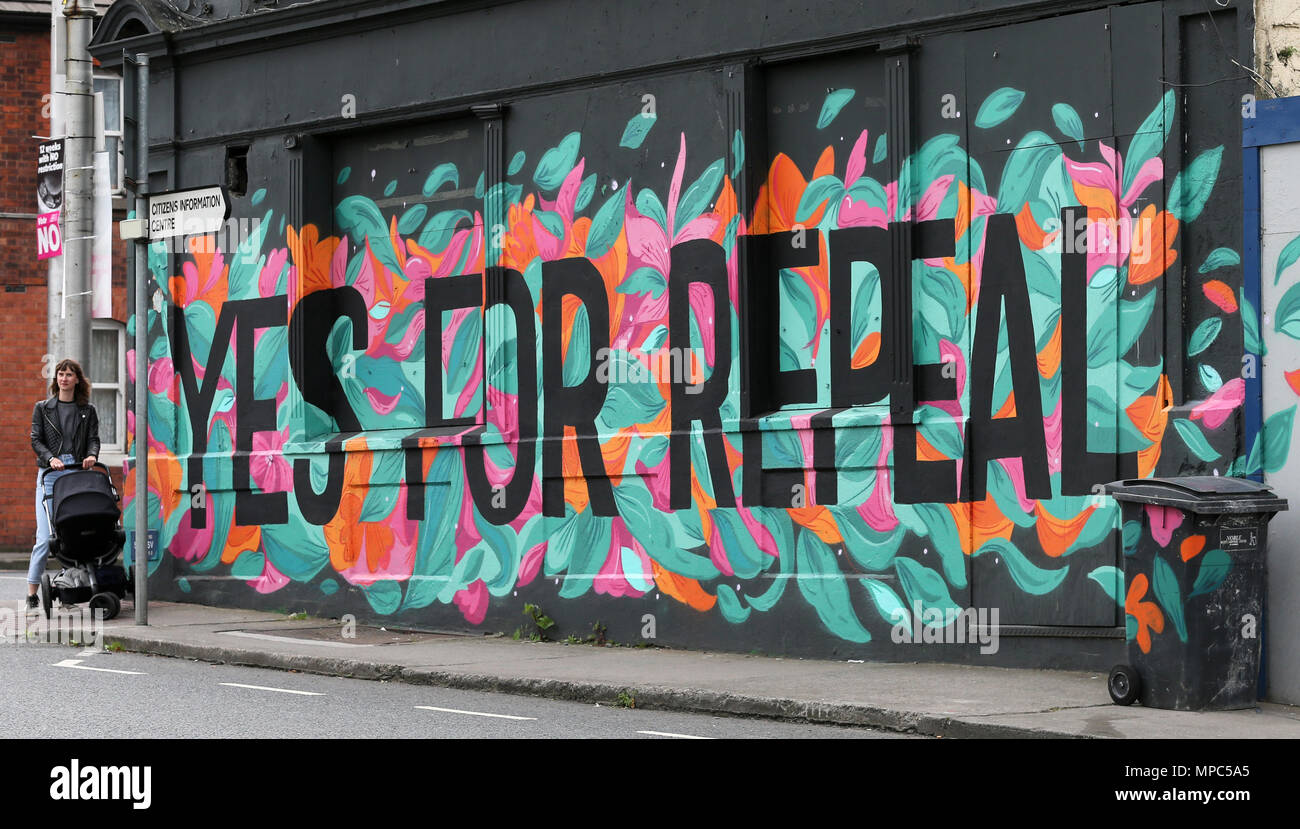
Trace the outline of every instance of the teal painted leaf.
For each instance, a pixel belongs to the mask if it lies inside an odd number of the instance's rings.
[[[617,240],[623,228],[625,195],[616,191],[600,208],[593,219],[586,243],[586,254],[589,259],[597,259],[605,255]]]
[[[559,188],[577,161],[581,137],[580,132],[575,131],[570,133],[555,147],[546,152],[538,164],[533,177],[534,182],[544,191],[551,191]]]
[[[860,580],[870,595],[882,619],[891,626],[902,625],[911,635],[912,631],[912,614],[905,606],[894,591],[880,580],[871,578],[866,578]]]
[[[590,370],[590,327],[586,305],[580,305],[574,316],[568,350],[563,359],[563,383],[566,387],[579,385],[587,376]]]
[[[538,209],[533,211],[533,216],[540,222],[549,234],[557,238],[563,238],[564,234],[564,228],[563,219],[557,212]]]
[[[644,266],[636,270],[617,286],[616,292],[626,294],[639,294],[648,293],[654,298],[658,299],[667,288],[666,278],[653,268]]]
[[[1241,261],[1240,257],[1232,248],[1220,247],[1211,252],[1197,271],[1202,274],[1208,273],[1220,268],[1238,265]]]
[[[1083,139],[1084,131],[1082,121],[1074,108],[1064,103],[1056,103],[1052,109],[1052,116],[1057,127],[1063,134],[1077,142],[1080,151],[1084,151],[1084,143]]]
[[[1230,555],[1221,549],[1216,549],[1204,553],[1201,557],[1201,565],[1188,598],[1211,593],[1222,585],[1232,567],[1232,560]]]
[[[1287,244],[1280,253],[1275,272],[1274,285],[1278,284],[1283,272],[1298,260],[1300,260],[1300,236],[1298,236]]]
[[[872,159],[873,163],[879,163],[884,160],[887,156],[888,151],[887,134],[881,134],[876,141]]]
[[[892,531],[885,533],[878,532],[868,525],[856,508],[832,506],[828,507],[844,539],[845,545],[852,559],[865,569],[875,571],[882,571],[892,566],[905,530],[901,527],[895,527]],[[789,515],[783,511],[781,515]]]
[[[862,625],[855,612],[845,579],[839,568],[838,559],[833,550],[811,531],[802,530],[796,544],[796,569],[798,586],[805,599],[816,611],[819,617],[830,631],[841,638],[858,643],[864,643],[871,640],[871,635]]]
[[[423,223],[426,217],[428,209],[425,204],[415,204],[404,212],[398,222],[398,232],[403,236],[409,236],[415,233]]]
[[[1223,149],[1222,145],[1200,155],[1186,168],[1178,174],[1172,186],[1166,210],[1182,222],[1190,222],[1199,217],[1218,177]]]
[[[980,128],[987,129],[999,125],[1013,115],[1020,105],[1025,95],[1023,91],[1008,87],[1003,87],[990,94],[985,100],[980,107],[975,120],[975,125]]]
[[[1187,631],[1181,595],[1176,575],[1168,563],[1162,557],[1157,557],[1154,562],[1152,584],[1154,596],[1169,617],[1181,641],[1187,642]]]
[[[1293,406],[1288,409],[1274,413],[1264,422],[1262,459],[1264,472],[1271,474],[1277,472],[1285,465],[1288,458],[1293,428],[1293,423],[1297,407]]]
[[[796,221],[802,222],[808,220],[828,199],[833,204],[837,203],[842,196],[843,188],[841,181],[833,175],[827,175],[818,178],[809,183],[802,196],[796,210]]]
[[[1101,316],[1095,321],[1088,333],[1088,341],[1087,364],[1089,368],[1100,368],[1114,363],[1119,357],[1117,342],[1117,320],[1115,314],[1103,312]]]
[[[1098,583],[1111,599],[1122,607],[1124,603],[1124,577],[1122,569],[1113,566],[1108,565],[1095,568],[1087,576]]]
[[[1188,448],[1198,459],[1208,462],[1217,459],[1220,455],[1208,443],[1199,426],[1189,420],[1183,419],[1173,420],[1173,425]]]
[[[1011,541],[998,537],[990,539],[972,555],[976,557],[990,553],[998,555],[1004,561],[1016,585],[1023,591],[1032,595],[1044,595],[1058,588],[1068,574],[1069,566],[1052,569],[1042,568],[1032,563]]]
[[[524,166],[526,159],[526,155],[525,151],[521,150],[514,154],[508,168],[508,175],[512,176],[518,173]]]
[[[895,560],[895,570],[911,607],[920,602],[923,612],[933,607],[946,615],[948,611],[960,612],[961,608],[951,597],[946,583],[940,574],[910,558],[900,557]]]
[[[383,192],[385,197],[391,197],[397,189],[398,183],[395,179],[388,182]]]
[[[1122,538],[1124,553],[1126,555],[1133,555],[1140,540],[1142,531],[1140,522],[1136,521],[1128,521],[1124,523],[1122,530]]]
[[[1212,317],[1203,321],[1194,331],[1189,341],[1187,355],[1192,356],[1199,354],[1211,345],[1219,333],[1222,327],[1222,320],[1217,317]]]
[[[1019,213],[1027,201],[1036,200],[1045,180],[1061,166],[1063,154],[1061,149],[1047,134],[1033,130],[1021,139],[1008,157],[998,190],[998,201],[999,211],[1014,214]]]
[[[649,188],[644,188],[638,194],[635,201],[636,208],[642,215],[655,220],[667,232],[667,220],[666,211],[657,194]]]
[[[1208,394],[1212,394],[1222,387],[1223,383],[1222,379],[1217,370],[1210,365],[1206,364],[1200,364],[1198,370],[1199,379],[1206,390]]]
[[[919,422],[918,430],[926,441],[946,458],[961,458],[963,453],[963,439],[958,425],[950,414],[933,406],[923,405],[918,410],[916,417]]]
[[[398,582],[391,580],[385,580],[376,582],[368,586],[361,587],[363,594],[374,611],[381,615],[391,615],[399,609],[402,601],[402,588]]]
[[[1156,290],[1151,290],[1144,296],[1136,300],[1124,300],[1120,301],[1118,335],[1119,333],[1118,356],[1123,357],[1131,349],[1145,329],[1153,312],[1157,295]]]
[[[719,158],[709,165],[699,177],[681,195],[675,215],[673,234],[710,208],[710,203],[719,190],[725,171],[725,159]]]
[[[432,253],[440,253],[447,247],[454,235],[459,224],[463,221],[472,222],[472,215],[467,211],[458,209],[439,212],[430,218],[416,241],[419,245]]]
[[[943,572],[949,583],[958,588],[964,588],[968,585],[967,571],[968,561],[962,550],[960,538],[952,512],[941,504],[913,504],[913,509],[920,521],[924,523],[933,544],[933,550],[938,553],[943,568]]]
[[[439,165],[429,174],[422,187],[422,196],[431,197],[444,185],[450,183],[453,189],[459,188],[459,177],[456,164],[448,162]]]
[[[1245,461],[1245,466],[1240,474],[1249,475],[1259,472],[1262,467],[1262,453],[1264,442],[1261,435],[1257,435],[1253,443],[1250,451]]]
[[[575,213],[580,212],[586,208],[590,203],[594,195],[597,182],[597,175],[593,173],[585,178],[582,183],[579,190],[575,201],[574,208]]]
[[[717,603],[720,611],[725,619],[730,623],[737,624],[745,622],[748,618],[752,611],[750,607],[745,607],[736,593],[735,589],[725,585],[720,585],[717,594]]]
[[[346,183],[350,176],[351,172],[351,166],[345,166],[340,171],[335,182],[340,185]]]
[[[829,126],[842,109],[855,95],[855,89],[839,89],[829,93],[824,101],[816,126],[820,130]]]
[[[267,194],[266,188],[259,188],[251,197],[250,202],[252,206],[260,205],[265,198]]]
[[[1261,336],[1258,315],[1253,305],[1246,297],[1243,288],[1238,292],[1240,314],[1242,319],[1244,347],[1247,353],[1263,356],[1268,352]]]
[[[388,232],[388,226],[381,212],[374,202],[363,196],[355,195],[344,198],[335,209],[335,223],[336,229],[346,232],[355,244],[362,245],[368,240],[372,251],[382,264],[395,275],[404,272],[397,260]]]
[[[737,578],[750,579],[757,577],[769,557],[760,550],[753,535],[746,526],[736,510],[728,508],[710,510],[710,515],[727,560]],[[719,587],[719,593],[726,592],[726,587]]]
[[[739,176],[745,157],[745,147],[742,132],[736,129],[732,143],[732,154],[733,160],[732,173],[733,177]]]
[[[1121,192],[1127,193],[1137,174],[1145,163],[1154,157],[1158,156],[1165,143],[1173,120],[1177,98],[1173,89],[1166,92],[1161,101],[1146,118],[1131,141],[1124,157],[1123,184]]]
[[[327,596],[333,595],[338,591],[339,586],[336,580],[332,579],[325,579],[320,583],[319,587],[322,593]]]
[[[652,113],[639,112],[628,121],[618,146],[634,149],[639,148],[650,130],[656,122],[657,118],[656,114]]]
[[[485,173],[481,173],[476,182],[475,191],[475,199],[483,199],[485,192]]]
[[[1287,290],[1278,304],[1275,323],[1275,331],[1285,334],[1295,339],[1300,339],[1300,282],[1296,282]]]

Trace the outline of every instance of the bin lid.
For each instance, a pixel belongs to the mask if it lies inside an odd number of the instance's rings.
[[[1105,490],[1117,500],[1173,507],[1200,514],[1249,513],[1273,513],[1289,509],[1287,499],[1277,496],[1267,485],[1248,479],[1223,476],[1188,476],[1172,478],[1129,479],[1105,484]]]

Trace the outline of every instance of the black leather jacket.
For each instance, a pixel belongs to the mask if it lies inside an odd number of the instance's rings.
[[[62,436],[57,409],[58,397],[52,397],[36,404],[33,413],[30,440],[39,468],[47,468],[51,458],[61,454]],[[71,453],[77,463],[92,455],[98,458],[101,446],[97,413],[92,404],[77,406],[77,424],[74,432]]]

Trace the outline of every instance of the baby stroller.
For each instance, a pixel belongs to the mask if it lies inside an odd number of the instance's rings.
[[[71,468],[53,482],[52,491],[42,499],[51,530],[49,552],[66,567],[51,577],[48,572],[41,576],[40,599],[45,617],[50,618],[53,598],[58,598],[64,606],[88,601],[92,612],[100,612],[105,620],[116,618],[128,588],[127,574],[124,567],[116,563],[125,541],[125,534],[121,527],[117,493],[103,464],[95,463],[103,472]]]

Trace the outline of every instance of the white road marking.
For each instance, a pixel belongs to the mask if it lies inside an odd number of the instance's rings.
[[[442,712],[513,720],[520,721],[534,721],[538,718],[489,713],[428,706],[414,706],[418,709]]]
[[[367,644],[326,641],[321,641],[245,631],[220,631],[219,634],[247,638],[290,643],[299,645],[306,644],[330,647],[357,648],[367,648],[372,646]]]
[[[327,694],[316,692],[304,691],[298,690],[277,688],[236,683],[228,683],[224,682],[219,684],[225,686],[257,690],[269,691],[302,695],[307,695],[322,696]]]
[[[709,740],[714,738],[702,736],[665,732],[642,730],[635,733],[653,736],[678,738],[685,739],[690,739]]]
[[[7,580],[15,580],[26,581],[26,576],[0,576],[0,579]]]
[[[136,675],[147,675],[143,672],[139,672],[124,670],[101,668],[86,666],[79,664],[84,660],[76,659],[66,659],[53,665],[53,667],[62,667],[119,674]]]

